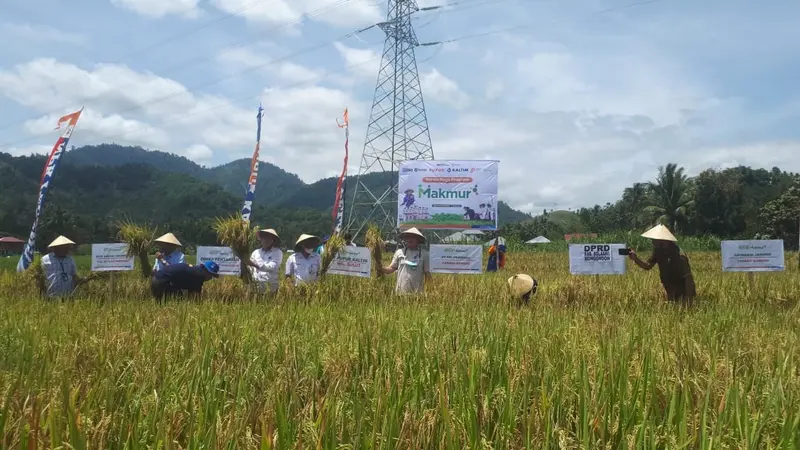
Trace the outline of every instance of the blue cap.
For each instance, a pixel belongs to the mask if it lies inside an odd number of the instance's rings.
[[[219,267],[217,263],[211,260],[203,262],[203,266],[207,271],[213,275],[217,275],[219,271]]]
[[[323,242],[327,242],[330,238],[330,235],[325,235],[323,239]]]

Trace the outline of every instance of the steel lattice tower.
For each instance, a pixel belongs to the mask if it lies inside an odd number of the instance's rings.
[[[415,0],[388,0],[387,21],[378,24],[386,35],[360,167],[350,207],[347,227],[356,237],[362,233],[368,223],[373,222],[380,227],[383,235],[387,236],[396,229],[396,220],[398,204],[397,177],[397,162],[407,160],[430,160],[434,159],[414,49],[419,45],[411,23],[411,15],[419,9]],[[369,186],[364,182],[367,172],[381,172],[380,186]]]

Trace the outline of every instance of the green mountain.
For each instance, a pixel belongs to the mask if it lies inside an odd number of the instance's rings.
[[[110,224],[124,218],[150,223],[180,234],[189,244],[213,245],[216,241],[211,228],[213,218],[231,214],[241,207],[250,160],[242,159],[212,168],[203,167],[186,158],[169,153],[108,144],[70,149],[63,157],[48,196],[40,230],[40,243],[45,243],[56,234],[68,234],[83,242],[98,242],[112,240],[114,231]],[[259,182],[253,214],[254,222],[268,219],[268,225],[279,230],[286,241],[302,233],[328,234],[331,226],[330,212],[337,179],[328,178],[307,185],[297,176],[263,161],[259,169]],[[26,237],[32,220],[44,156],[14,157],[0,152],[0,232]],[[375,173],[364,176],[363,182],[376,190],[395,179],[396,174]],[[529,216],[499,203],[501,223],[529,219]],[[348,179],[348,188],[351,196],[357,179],[353,176]]]

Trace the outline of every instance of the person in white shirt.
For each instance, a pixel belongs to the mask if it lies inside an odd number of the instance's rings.
[[[285,274],[286,278],[294,278],[294,282],[295,286],[314,283],[318,280],[321,263],[321,256],[313,251],[321,244],[321,240],[315,236],[306,234],[302,234],[297,241],[295,247],[295,252],[287,260],[285,268]]]
[[[258,237],[262,247],[253,251],[250,258],[246,263],[251,269],[253,279],[257,284],[258,291],[262,293],[267,292],[273,294],[277,292],[279,285],[279,272],[280,266],[283,260],[283,254],[279,247],[280,245],[280,239],[277,233],[274,229],[262,229],[258,231]]]
[[[347,232],[344,236],[346,246],[357,247],[357,246],[352,240],[352,234],[348,233]]]
[[[428,252],[423,249],[422,245],[425,241],[425,236],[414,227],[400,233],[399,236],[405,243],[405,248],[399,249],[394,253],[391,263],[388,267],[381,268],[384,274],[389,274],[397,272],[396,289],[396,294],[412,294],[424,292],[424,285],[425,281],[430,279],[429,257]]]
[[[159,245],[159,250],[155,255],[156,260],[152,272],[154,274],[162,270],[166,267],[172,264],[178,264],[185,263],[185,254],[179,249],[183,246],[173,233],[167,233],[153,241]]]
[[[45,276],[46,292],[46,297],[60,297],[70,295],[81,280],[77,273],[77,267],[74,260],[70,255],[75,243],[69,239],[63,236],[58,236],[48,247],[49,253],[41,258],[41,264]]]

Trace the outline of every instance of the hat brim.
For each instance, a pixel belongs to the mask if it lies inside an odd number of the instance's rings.
[[[322,244],[322,240],[320,238],[316,237],[310,237],[312,238],[307,238],[300,241],[296,242],[295,247],[295,249],[302,248],[303,248],[305,243],[312,242],[314,247],[316,247]]]
[[[257,236],[261,237],[263,235],[267,235],[273,238],[277,244],[280,244],[281,240],[278,235],[272,232],[264,230],[260,230],[257,232]]]
[[[414,237],[419,239],[425,243],[426,239],[424,235],[413,232],[411,232],[405,231],[398,234],[398,237],[402,239],[410,237]]]

